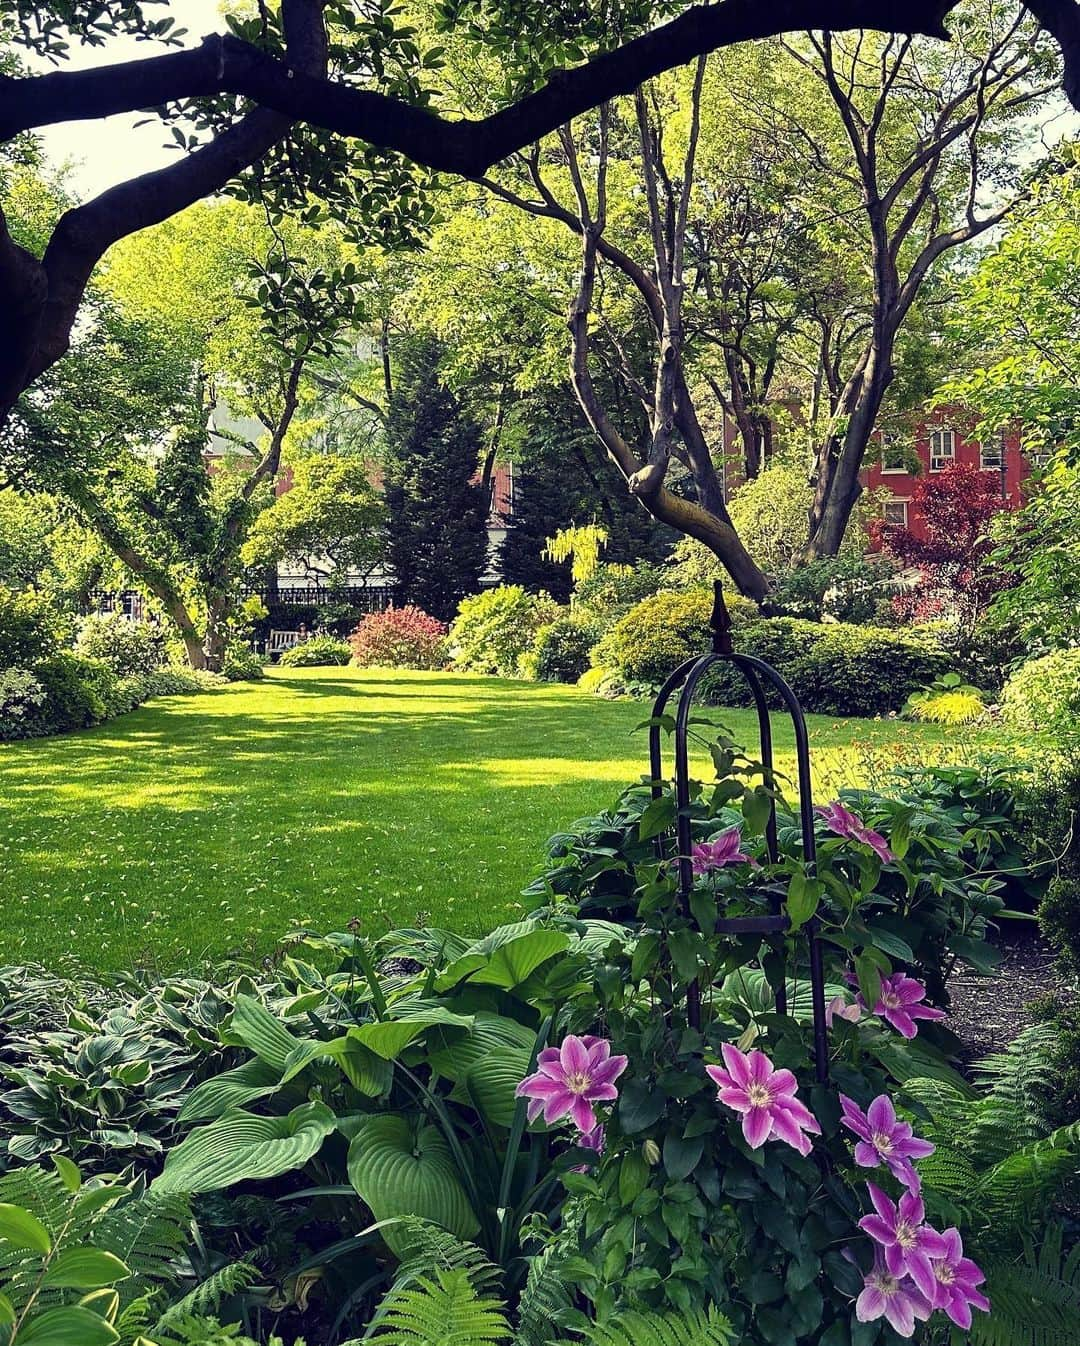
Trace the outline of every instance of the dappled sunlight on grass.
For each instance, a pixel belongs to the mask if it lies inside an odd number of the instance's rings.
[[[96,730],[0,747],[0,874],[6,919],[0,935],[0,957],[54,962],[70,952],[103,969],[145,960],[170,968],[235,950],[265,952],[292,923],[338,928],[357,915],[372,929],[422,918],[474,932],[519,911],[519,893],[541,862],[545,838],[577,817],[600,810],[647,769],[647,736],[633,730],[649,713],[640,703],[599,701],[572,688],[457,675],[333,669],[274,670],[268,680],[192,698],[162,698]],[[844,778],[864,779],[897,755],[936,760],[988,742],[928,726],[810,718],[817,790],[831,793]],[[742,742],[756,743],[756,718],[745,710],[710,711]],[[776,720],[777,766],[794,770],[790,727]],[[694,769],[708,778],[708,758],[695,753]]]

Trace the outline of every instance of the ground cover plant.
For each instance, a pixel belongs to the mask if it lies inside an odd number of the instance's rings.
[[[644,761],[640,703],[599,701],[573,688],[464,675],[329,669],[270,670],[266,681],[153,704],[83,734],[0,747],[0,844],[5,852],[9,919],[0,937],[3,959],[54,963],[61,953],[72,953],[97,969],[118,970],[140,962],[180,971],[233,949],[263,952],[290,921],[327,927],[359,915],[372,929],[415,921],[420,914],[471,935],[514,913],[517,895],[533,876],[538,839],[601,807],[618,783],[638,777]],[[938,727],[810,718],[820,788],[879,774],[891,765],[963,752],[956,732]],[[751,711],[724,713],[736,736],[751,733]],[[791,737],[778,725],[778,765],[790,770]],[[993,744],[993,735],[978,734],[971,744]]]

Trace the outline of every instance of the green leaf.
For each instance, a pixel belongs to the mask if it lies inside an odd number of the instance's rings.
[[[786,907],[792,931],[799,929],[816,913],[822,893],[822,885],[808,878],[805,874],[796,873],[791,877],[787,898]]]
[[[50,1308],[33,1319],[18,1333],[18,1346],[111,1346],[120,1339],[113,1327],[97,1314],[81,1306]]]
[[[462,1082],[474,1065],[495,1049],[510,1047],[531,1050],[536,1038],[536,1032],[516,1020],[486,1011],[475,1014],[473,1027],[466,1033],[453,1032],[445,1038],[441,1038],[441,1029],[435,1028],[428,1038],[428,1060],[435,1071],[453,1082]]]
[[[349,1147],[347,1166],[350,1182],[378,1222],[409,1214],[426,1219],[462,1238],[470,1238],[479,1230],[479,1223],[460,1180],[447,1143],[437,1128],[423,1121],[392,1114],[372,1116],[356,1134]],[[386,1241],[393,1246],[390,1232]]]
[[[93,1290],[111,1285],[130,1276],[130,1270],[118,1257],[106,1251],[87,1246],[69,1248],[61,1252],[50,1265],[42,1280],[42,1285],[89,1290]]]
[[[763,787],[759,786],[745,794],[742,805],[742,811],[748,827],[753,834],[763,833],[772,809],[772,797]]]
[[[870,936],[875,946],[881,949],[890,956],[910,963],[915,961],[915,955],[909,944],[897,935],[871,924],[870,929]]]
[[[482,940],[476,942],[439,977],[437,989],[448,990],[467,978],[471,984],[489,985],[509,990],[527,979],[535,969],[569,945],[569,936],[563,932],[524,922],[498,928]]]
[[[433,1007],[381,1021],[362,1025],[348,1030],[348,1037],[367,1047],[377,1055],[386,1060],[395,1060],[405,1048],[428,1028],[438,1025],[469,1030],[474,1024],[473,1016],[457,1014],[441,1006]]]
[[[240,993],[237,997],[230,1025],[231,1033],[262,1060],[280,1072],[284,1071],[288,1058],[301,1043],[279,1021],[254,998]]]
[[[48,1255],[52,1247],[51,1239],[44,1225],[31,1213],[18,1206],[6,1203],[0,1203],[0,1237],[13,1247],[28,1250],[44,1255]]]
[[[621,1091],[618,1106],[619,1119],[623,1130],[628,1134],[639,1132],[653,1125],[663,1113],[667,1104],[667,1096],[657,1088],[641,1080],[635,1080],[628,1083]]]
[[[232,1108],[238,1108],[249,1102],[275,1092],[280,1087],[281,1071],[256,1057],[236,1068],[197,1085],[184,1102],[177,1117],[180,1123],[217,1117]]]
[[[77,1165],[65,1156],[53,1154],[51,1159],[66,1189],[72,1193],[78,1192],[82,1183],[81,1175]]]
[[[16,1319],[16,1313],[13,1305],[10,1299],[4,1294],[0,1293],[0,1327],[6,1327],[12,1325]]]
[[[860,992],[867,1007],[871,1010],[879,1002],[881,989],[881,972],[877,963],[869,953],[865,951],[856,956],[854,961],[856,975]]]
[[[518,1085],[528,1072],[531,1059],[530,1050],[504,1047],[494,1049],[471,1068],[452,1096],[462,1092],[491,1125],[508,1128],[512,1125],[517,1103],[516,1090]]]
[[[688,1177],[696,1167],[702,1156],[704,1147],[704,1139],[700,1136],[688,1140],[669,1133],[664,1142],[663,1151],[664,1166],[669,1178],[675,1181],[681,1181]]]
[[[337,1127],[334,1113],[322,1103],[311,1102],[298,1107],[284,1117],[260,1117],[235,1108],[207,1126],[194,1129],[168,1157],[163,1172],[152,1185],[154,1191],[189,1193],[218,1190],[240,1181],[273,1177],[302,1166],[317,1153],[326,1137]]]
[[[639,819],[639,840],[644,841],[649,840],[672,828],[675,816],[675,801],[672,795],[663,795],[648,804]]]

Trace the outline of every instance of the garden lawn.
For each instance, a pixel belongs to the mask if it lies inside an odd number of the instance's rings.
[[[633,730],[649,712],[637,703],[601,701],[569,687],[461,675],[327,668],[271,671],[266,680],[195,697],[163,698],[95,729],[46,740],[0,745],[0,857],[4,915],[0,961],[40,961],[55,968],[70,955],[100,971],[147,963],[165,970],[196,970],[225,953],[264,954],[294,925],[337,930],[357,916],[368,930],[425,921],[477,933],[520,911],[519,891],[537,871],[546,837],[579,817],[601,809],[646,769],[646,734]],[[809,717],[818,794],[831,794],[842,780],[871,780],[896,760],[961,758],[974,740],[928,726]],[[748,745],[757,739],[751,711],[711,711]],[[790,728],[776,717],[776,740],[780,767],[792,765]]]

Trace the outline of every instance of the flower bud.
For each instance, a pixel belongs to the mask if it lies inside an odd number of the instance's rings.
[[[661,1151],[659,1146],[656,1141],[652,1139],[647,1139],[642,1146],[642,1155],[646,1163],[651,1167],[655,1166],[660,1162],[661,1156]]]

